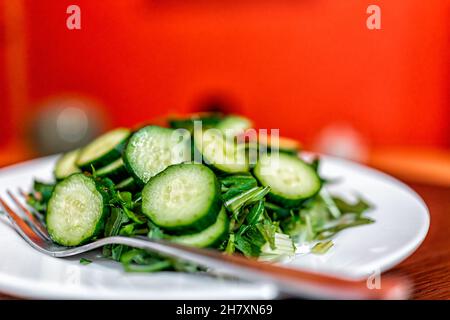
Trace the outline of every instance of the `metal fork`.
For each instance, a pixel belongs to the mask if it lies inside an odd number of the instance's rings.
[[[279,291],[292,296],[311,298],[334,299],[405,299],[409,296],[410,288],[408,283],[403,278],[383,276],[381,288],[372,290],[368,288],[366,281],[354,281],[311,272],[303,271],[274,264],[266,263],[236,255],[226,255],[216,250],[194,248],[161,240],[153,240],[146,237],[131,237],[115,236],[100,239],[78,247],[66,247],[55,244],[51,240],[42,224],[9,190],[7,194],[24,215],[23,218],[18,214],[0,197],[0,202],[15,231],[30,245],[35,249],[50,256],[59,258],[77,255],[111,244],[119,244],[151,251],[171,258],[175,258],[214,270],[224,274],[248,281],[255,281],[261,283],[269,283],[276,286]],[[21,191],[22,196],[26,195]]]

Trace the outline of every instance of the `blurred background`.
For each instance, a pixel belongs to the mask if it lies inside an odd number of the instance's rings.
[[[450,186],[450,0],[373,0],[232,1],[204,0],[118,0],[114,1],[62,0],[0,0],[0,167],[42,155],[70,150],[85,143],[103,131],[118,126],[130,126],[167,115],[215,109],[242,114],[253,119],[257,128],[280,128],[280,135],[300,140],[304,148],[360,161],[410,180]],[[366,28],[367,6],[375,4],[381,7],[381,31]],[[67,6],[77,4],[81,10],[81,31],[66,28]]]

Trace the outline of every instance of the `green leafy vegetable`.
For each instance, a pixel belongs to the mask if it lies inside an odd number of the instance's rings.
[[[109,217],[106,224],[104,233],[105,237],[115,236],[119,234],[121,227],[129,221],[129,219],[120,208],[113,208]],[[103,255],[107,257],[111,256],[115,260],[119,260],[120,258],[123,247],[122,245],[107,245],[103,247]]]
[[[247,226],[251,227],[255,225],[260,221],[264,212],[265,207],[265,203],[263,200],[259,200],[257,203],[252,206],[250,210],[248,215],[246,216],[246,220]]]
[[[80,262],[80,264],[84,265],[88,265],[88,264],[92,263],[92,261],[84,258],[81,258],[79,262]]]
[[[235,251],[235,236],[234,234],[230,234],[224,252],[225,250],[225,253],[230,255],[234,253]]]
[[[294,256],[296,248],[291,238],[285,234],[276,232],[274,235],[274,245],[269,244],[271,243],[266,242],[261,249],[260,260],[270,262],[274,262],[280,260],[284,258]]]
[[[333,226],[319,230],[317,234],[317,239],[321,240],[323,239],[327,239],[335,235],[339,232],[345,229],[358,226],[374,223],[374,220],[366,217],[359,217],[358,215],[350,214],[345,214],[339,221],[335,222]]]
[[[258,201],[262,199],[267,195],[270,190],[270,187],[255,187],[242,193],[237,196],[230,199],[224,203],[225,207],[230,211],[236,216],[239,214],[239,210],[243,207],[247,205]]]
[[[274,204],[270,202],[265,202],[265,207],[271,214],[272,219],[274,220],[278,220],[289,217],[292,213],[292,209],[287,209],[280,206],[276,204]]]
[[[318,242],[311,250],[312,253],[319,254],[324,254],[334,245],[332,241],[331,240],[327,240],[329,241]]]
[[[263,222],[256,225],[256,226],[258,230],[264,238],[267,243],[269,243],[270,247],[274,250],[276,248],[275,243],[275,234],[278,228],[278,226],[268,220],[264,220]]]
[[[336,197],[332,197],[333,200],[339,210],[343,213],[354,213],[360,215],[372,208],[372,207],[368,202],[361,198],[357,198],[359,199],[354,203],[351,203],[347,201],[346,201],[342,198]]]
[[[220,180],[222,188],[222,197],[223,201],[227,201],[253,188],[257,187],[257,180],[250,174],[238,174],[234,175],[229,175],[224,177]]]
[[[267,242],[264,237],[258,229],[256,225],[248,229],[246,233],[242,235],[238,234],[235,235],[235,244],[236,248],[246,256],[251,257],[258,257],[261,251],[262,246]]]
[[[126,271],[135,272],[155,272],[164,270],[169,268],[172,266],[172,262],[170,260],[162,258],[158,258],[141,249],[132,249],[127,252],[122,254],[120,260],[124,266]]]
[[[46,183],[35,180],[33,184],[33,191],[27,197],[27,204],[40,213],[45,214],[47,209],[47,204],[49,200],[55,186],[55,183]]]

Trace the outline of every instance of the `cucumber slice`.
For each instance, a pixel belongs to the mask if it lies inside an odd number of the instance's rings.
[[[120,128],[113,130],[106,133],[97,138],[82,149],[76,161],[76,165],[85,171],[92,171],[91,167],[98,169],[120,158],[128,138],[130,134],[130,130],[126,128]]]
[[[66,246],[76,246],[84,243],[90,240],[99,234],[104,226],[104,221],[109,209],[107,205],[108,197],[106,193],[100,189],[92,178],[88,177],[81,173],[77,173],[70,176],[57,184],[49,200],[46,218],[47,229],[52,240],[59,244]]]
[[[170,166],[165,170],[154,177],[147,183],[142,192],[142,212],[146,215],[157,225],[163,229],[187,232],[195,232],[203,230],[215,222],[219,211],[221,207],[220,194],[220,185],[215,175],[212,170],[205,166],[200,164],[180,164]]]
[[[55,166],[54,173],[55,177],[57,180],[61,180],[69,176],[74,173],[81,172],[79,168],[77,167],[75,163],[80,151],[78,149],[66,153],[61,156],[57,161]]]
[[[128,179],[123,180],[116,185],[116,189],[120,191],[134,191],[138,189],[138,186],[135,181],[133,177],[126,178]]]
[[[244,117],[240,116],[236,116],[234,115],[232,116],[228,116],[226,117],[217,124],[216,128],[223,132],[224,133],[229,136],[235,136],[243,133],[248,129],[252,127],[252,122],[248,119]]]
[[[101,168],[96,171],[96,175],[99,177],[106,177],[110,179],[114,182],[119,182],[129,177],[129,175],[127,171],[122,158],[120,158]]]
[[[224,207],[223,206],[217,218],[216,222],[204,230],[194,234],[190,234],[177,236],[170,236],[169,239],[174,242],[190,246],[201,247],[213,247],[221,242],[225,237],[228,232],[229,224],[229,219],[227,215]]]
[[[257,163],[254,169],[254,175],[263,186],[268,186],[271,188],[268,196],[273,202],[286,207],[295,207],[301,204],[303,200],[313,196],[318,193],[321,188],[321,180],[314,168],[297,157],[283,153],[275,154],[264,154]]]
[[[129,140],[124,153],[124,161],[129,171],[140,184],[144,184],[148,182],[150,178],[162,171],[170,165],[180,163],[190,159],[189,145],[180,139],[180,135],[176,134],[175,130],[154,126],[146,126],[133,134]]]
[[[221,172],[230,173],[245,172],[249,171],[249,163],[246,151],[246,146],[243,144],[238,144],[232,139],[225,138],[223,134],[216,129],[209,129],[195,135],[195,148],[202,154],[203,162]]]

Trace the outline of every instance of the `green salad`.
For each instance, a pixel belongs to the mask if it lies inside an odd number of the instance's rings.
[[[343,229],[374,222],[365,214],[371,207],[363,198],[352,203],[329,193],[326,186],[331,183],[319,175],[319,158],[305,161],[298,143],[293,140],[257,133],[249,119],[237,115],[201,114],[187,117],[168,118],[166,126],[146,125],[135,130],[120,128],[107,132],[82,148],[64,154],[57,160],[54,170],[54,183],[35,182],[27,200],[42,219],[52,240],[58,244],[69,247],[82,245],[99,238],[113,236],[146,236],[151,239],[163,239],[190,246],[214,248],[228,254],[239,254],[269,262],[291,257],[299,251],[322,255],[333,246],[332,237]],[[164,270],[195,271],[199,269],[195,266],[150,252],[121,245],[109,245],[102,248],[103,256],[121,262],[127,271],[151,272]],[[81,263],[88,264],[90,260],[82,259]]]

